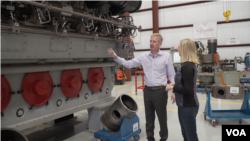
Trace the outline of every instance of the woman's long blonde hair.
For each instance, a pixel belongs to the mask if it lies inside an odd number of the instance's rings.
[[[196,64],[200,64],[199,63],[196,52],[196,47],[194,41],[190,39],[185,39],[181,40],[179,45],[181,48],[181,63],[188,62],[192,62]]]

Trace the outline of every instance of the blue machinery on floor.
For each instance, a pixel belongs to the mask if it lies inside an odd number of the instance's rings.
[[[240,119],[240,123],[242,118],[243,119],[250,118],[250,114],[249,97],[249,90],[245,90],[245,94],[243,102],[240,110],[212,110],[210,100],[211,95],[209,90],[207,94],[207,98],[205,110],[203,113],[204,113],[204,118],[206,121],[206,116],[208,116],[211,120],[212,118],[212,123],[215,128],[216,124],[216,119]]]
[[[205,88],[211,88],[211,86],[200,86],[198,87],[197,88],[197,92],[205,92]]]
[[[94,133],[94,137],[98,140],[103,139],[107,139],[113,141],[126,141],[133,137],[135,141],[138,141],[140,138],[139,133],[140,135],[141,131],[139,119],[137,115],[136,114],[131,118],[129,119],[125,117],[119,131],[117,132],[108,132],[104,129]]]
[[[197,88],[197,92],[205,92],[205,88]]]

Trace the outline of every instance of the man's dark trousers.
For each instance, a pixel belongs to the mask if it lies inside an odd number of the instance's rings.
[[[154,136],[154,130],[155,124],[154,126],[155,120],[155,111],[157,115],[157,116],[159,120],[160,128],[160,132],[159,132],[161,139],[160,141],[166,141],[168,137],[167,118],[167,106],[168,94],[165,90],[165,88],[157,89],[159,90],[151,90],[145,87],[144,91],[143,89],[144,95],[145,114],[146,116],[146,132],[148,141],[155,141]]]

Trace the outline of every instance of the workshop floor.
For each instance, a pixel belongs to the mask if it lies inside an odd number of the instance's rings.
[[[92,132],[87,131],[87,125],[88,115],[87,110],[85,110],[74,114],[74,118],[64,122],[60,124],[54,125],[54,122],[50,122],[40,125],[21,131],[23,134],[27,135],[29,141],[59,141],[63,140],[68,141],[95,141],[94,137]],[[238,119],[224,119],[216,121],[216,127],[212,127],[212,120],[208,118],[205,121],[203,112],[205,107],[206,101],[206,95],[201,93],[197,93],[200,104],[199,108],[199,112],[196,119],[198,137],[200,141],[210,141],[212,140],[217,141],[221,140],[221,136],[222,126],[227,124],[236,125],[240,124]],[[136,95],[135,91],[135,87],[134,76],[132,76],[132,81],[127,82],[123,85],[115,85],[112,91],[112,96],[117,97],[122,94],[127,94],[133,97],[139,107],[137,114],[140,119],[140,126],[142,131],[140,135],[140,141],[146,141],[145,123],[145,112],[143,98],[143,94],[142,90],[139,90]],[[167,106],[167,119],[169,134],[168,141],[179,141],[183,140],[183,139],[177,113],[177,108],[176,104],[172,104],[170,99],[171,93],[168,93],[169,100]],[[223,100],[211,98],[211,105],[213,110],[217,110],[224,109],[222,110],[235,109],[240,109],[243,100]],[[155,126],[155,137],[156,141],[160,140],[159,133],[160,128],[158,120],[156,117]],[[250,125],[250,119],[243,119],[241,124],[246,125]],[[138,85],[141,85],[141,76],[138,76]],[[128,140],[133,141],[133,139]]]

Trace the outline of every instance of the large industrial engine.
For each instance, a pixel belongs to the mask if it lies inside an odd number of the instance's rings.
[[[21,130],[49,121],[89,108],[99,104],[112,101],[111,93],[114,83],[117,64],[114,61],[107,53],[107,49],[111,48],[121,57],[128,59],[133,58],[134,45],[130,37],[136,36],[136,30],[140,31],[141,27],[134,26],[132,16],[125,16],[125,12],[131,13],[137,11],[141,5],[142,1],[64,1],[42,1],[38,2],[32,1],[2,1],[1,4],[1,104],[1,120],[2,128],[8,127],[17,130]]]
[[[224,63],[220,64],[219,59],[219,55],[217,52],[217,39],[209,39],[208,42],[208,50],[209,50],[208,54],[199,54],[200,63],[198,77],[201,86],[207,86],[211,87],[212,91],[211,92],[213,97],[221,99],[243,99],[244,97],[244,85],[240,85],[240,78],[241,76],[246,74],[246,72],[244,71],[236,71],[236,67],[237,61],[234,62],[236,63],[232,65],[235,67],[228,67],[226,68],[221,66],[228,66],[230,65]]]

